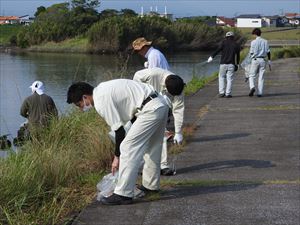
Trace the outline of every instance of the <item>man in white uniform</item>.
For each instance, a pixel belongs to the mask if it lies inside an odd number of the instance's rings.
[[[148,61],[145,63],[145,67],[150,68],[158,67],[164,69],[169,70],[169,66],[167,61],[164,55],[158,50],[151,46],[152,45],[152,41],[148,41],[143,37],[139,37],[141,38],[137,38],[132,44],[133,48],[137,53],[146,58],[147,58]]]
[[[258,90],[257,97],[262,97],[263,93],[264,79],[264,74],[266,66],[266,63],[265,58],[268,57],[268,60],[269,68],[271,68],[271,55],[269,47],[267,40],[264,39],[260,37],[261,35],[261,31],[259,28],[255,28],[252,32],[256,39],[251,42],[250,51],[251,63],[249,75],[249,83],[250,91],[249,95],[251,98],[256,90],[255,87],[255,79],[258,73]]]
[[[156,91],[166,96],[166,100],[169,101],[169,106],[172,110],[173,115],[174,119],[175,130],[174,143],[181,144],[183,140],[182,129],[184,114],[184,97],[182,93],[185,84],[182,79],[178,76],[167,70],[162,69],[157,67],[155,68],[149,68],[141,70],[136,72],[133,79],[134,80],[149,84],[153,86]],[[167,140],[165,137],[164,139],[161,160],[161,175],[169,176],[174,175],[174,171],[169,168],[167,157]]]
[[[119,169],[119,173],[118,182],[115,189],[114,194],[107,198],[102,199],[103,204],[110,205],[131,204],[134,192],[134,188],[137,180],[139,167],[144,156],[145,161],[143,171],[142,186],[144,190],[153,191],[159,190],[161,153],[164,131],[166,124],[168,111],[169,107],[163,97],[155,92],[152,86],[132,80],[122,79],[117,79],[101,83],[95,88],[87,83],[83,82],[79,82],[69,86],[67,102],[74,104],[84,111],[94,106],[99,114],[116,133],[116,144],[115,155],[112,164],[112,171],[113,173]],[[134,118],[136,117],[135,121],[132,125],[125,138],[125,131],[123,127],[126,123]]]

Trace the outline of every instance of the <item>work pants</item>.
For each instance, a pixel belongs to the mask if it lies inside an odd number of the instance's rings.
[[[120,146],[120,153],[121,151],[120,159],[118,183],[117,184],[114,193],[124,196],[133,197],[135,187],[139,168],[144,156],[144,164],[142,178],[142,183],[144,187],[153,190],[159,190],[160,174],[160,166],[162,147],[164,133],[167,121],[168,112],[169,108],[165,102],[163,97],[159,96],[146,104],[140,112],[136,114],[137,119],[132,125]]]
[[[231,95],[232,88],[232,84],[234,72],[234,65],[232,64],[220,64],[219,75],[219,94],[225,94],[226,96]],[[225,79],[226,81],[226,91],[225,88]]]
[[[251,64],[249,78],[249,84],[250,90],[253,88],[255,88],[255,80],[258,73],[258,90],[257,94],[260,95],[264,94],[263,93],[264,79],[264,74],[266,66],[266,63],[264,59],[262,58],[255,58],[257,59],[252,59]]]

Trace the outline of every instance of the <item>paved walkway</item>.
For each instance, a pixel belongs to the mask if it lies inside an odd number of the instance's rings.
[[[163,178],[162,182],[170,183],[181,180],[183,185],[174,185],[164,186],[162,192],[160,200],[149,202],[138,202],[132,205],[120,206],[102,206],[96,201],[84,209],[74,224],[79,225],[85,224],[90,225],[203,225],[284,225],[300,225],[300,215],[300,161],[300,83],[299,70],[299,58],[274,61],[272,71],[265,74],[265,95],[261,98],[248,96],[249,89],[245,82],[242,72],[238,74],[234,82],[232,99],[217,98],[217,82],[214,82],[187,99],[186,123],[191,124],[196,128],[194,134],[189,140],[184,152],[179,155],[177,162],[178,174],[170,178]]]

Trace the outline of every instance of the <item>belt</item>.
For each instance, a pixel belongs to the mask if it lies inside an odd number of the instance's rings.
[[[256,60],[258,58],[266,58],[264,56],[261,56],[253,58]]]
[[[142,103],[141,108],[143,108],[148,102],[157,97],[159,96],[155,93],[153,94],[152,94],[145,99]]]

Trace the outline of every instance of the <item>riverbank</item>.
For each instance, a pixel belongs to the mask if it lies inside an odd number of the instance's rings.
[[[73,224],[78,225],[84,224],[129,225],[164,224],[168,225],[179,224],[183,225],[194,224],[216,224],[249,225],[258,224],[262,225],[275,224],[298,224],[299,219],[300,191],[300,179],[298,171],[299,161],[300,112],[299,97],[300,77],[298,59],[283,59],[273,62],[273,70],[266,73],[265,78],[265,92],[262,98],[248,96],[249,87],[244,81],[243,71],[239,72],[235,78],[233,89],[233,99],[217,98],[217,82],[211,83],[187,99],[185,125],[192,126],[194,135],[187,140],[187,145],[182,153],[177,156],[177,176],[161,179],[161,191],[155,198],[137,201],[132,205],[108,207],[102,205],[95,201],[82,211],[80,215]]]

